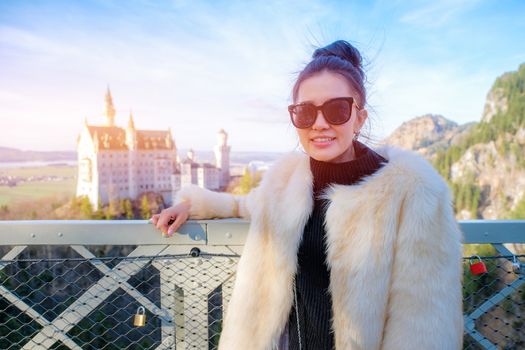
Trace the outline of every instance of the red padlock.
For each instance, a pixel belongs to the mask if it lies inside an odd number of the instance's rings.
[[[475,255],[477,256],[472,256],[469,260],[470,262],[470,270],[473,275],[479,275],[485,273],[487,273],[487,269],[484,263],[479,256]],[[472,259],[475,257],[476,257],[480,260],[472,265]]]

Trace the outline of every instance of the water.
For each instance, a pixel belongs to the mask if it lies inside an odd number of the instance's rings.
[[[0,169],[5,168],[9,168],[9,169],[13,168],[36,167],[40,167],[57,165],[70,166],[77,166],[77,160],[58,160],[56,161],[38,161],[16,162],[0,162]]]

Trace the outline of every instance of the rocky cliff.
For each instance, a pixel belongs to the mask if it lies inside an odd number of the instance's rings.
[[[399,127],[388,137],[384,141],[385,143],[395,145],[406,149],[415,150],[429,159],[433,159],[437,151],[445,149],[451,145],[456,144],[460,141],[462,137],[475,123],[471,123],[460,125],[440,115],[427,114],[410,120],[404,123]]]
[[[432,162],[439,172],[446,178],[454,193],[456,212],[459,219],[482,219],[525,218],[525,63],[516,71],[506,73],[496,79],[486,98],[484,110],[479,123],[460,125],[439,115],[424,115],[404,123],[387,138],[384,142],[419,152]]]

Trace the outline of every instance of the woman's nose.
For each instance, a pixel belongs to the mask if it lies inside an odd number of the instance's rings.
[[[316,119],[313,125],[312,124],[312,129],[317,130],[321,130],[329,128],[330,126],[329,124],[324,117],[324,116],[321,110],[320,109],[317,113]]]

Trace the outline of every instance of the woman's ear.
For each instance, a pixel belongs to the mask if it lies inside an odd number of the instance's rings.
[[[368,112],[366,109],[362,108],[363,109],[357,110],[357,116],[356,125],[358,130],[360,130],[368,117]]]

